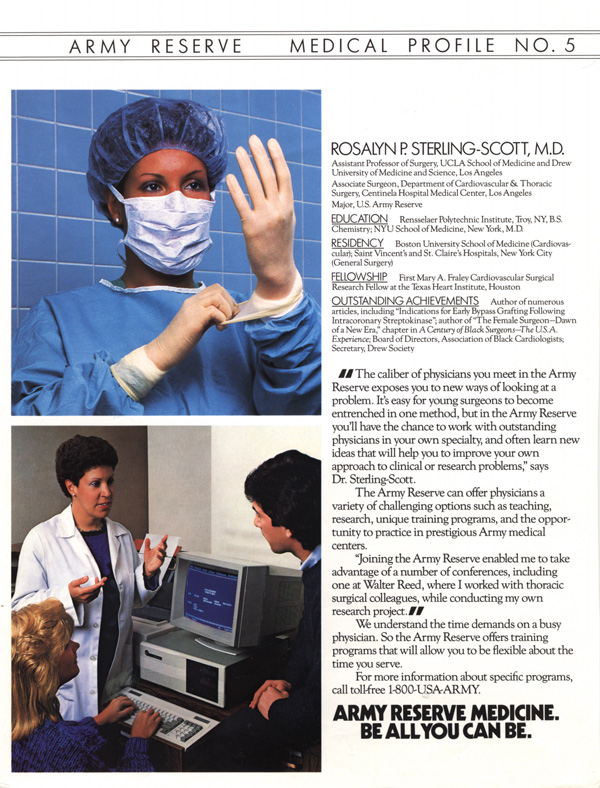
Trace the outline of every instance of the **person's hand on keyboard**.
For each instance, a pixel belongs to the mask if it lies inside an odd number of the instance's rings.
[[[99,714],[94,717],[95,722],[100,725],[119,722],[127,719],[136,709],[135,705],[131,699],[125,696],[119,696],[111,701]]]
[[[126,723],[132,726],[131,735],[143,736],[145,733],[135,733],[137,720],[142,714],[150,715],[144,725],[143,730],[147,730],[146,736],[150,736],[156,733],[159,740],[176,745],[185,749],[197,743],[198,739],[218,725],[217,721],[207,717],[199,715],[175,704],[152,696],[131,687],[127,687],[123,691],[134,705],[133,712]],[[152,720],[156,720],[156,724],[151,727]]]
[[[147,710],[140,710],[136,715],[132,725],[131,733],[131,737],[149,738],[155,733],[159,726],[161,721],[160,713],[151,708]]]

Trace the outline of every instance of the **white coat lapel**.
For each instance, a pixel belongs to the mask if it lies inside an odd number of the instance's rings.
[[[118,523],[106,518],[107,530],[110,555],[113,572],[116,578],[118,571],[118,562],[120,553],[122,549],[122,545],[121,538],[129,533]]]
[[[82,535],[76,527],[72,513],[71,504],[58,516],[57,530],[56,533],[57,538],[68,540],[70,546],[73,551],[81,561],[89,566],[89,578],[93,582],[95,578],[100,576],[100,570]]]

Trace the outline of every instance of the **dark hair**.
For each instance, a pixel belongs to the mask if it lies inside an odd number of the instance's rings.
[[[289,450],[265,461],[248,475],[245,481],[245,494],[249,501],[256,502],[271,519],[272,525],[289,529],[294,537],[300,542],[303,548],[311,551],[321,542],[321,461],[295,450]]]
[[[71,498],[65,483],[67,479],[77,486],[86,472],[93,468],[104,466],[115,468],[118,462],[117,452],[112,445],[100,437],[76,435],[61,444],[56,451],[55,463],[57,480],[65,496]]]

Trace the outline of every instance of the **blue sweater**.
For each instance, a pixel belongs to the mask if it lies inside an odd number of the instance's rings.
[[[91,717],[87,717],[80,721],[63,721],[53,722],[48,719],[28,736],[12,743],[12,772],[146,772],[154,771],[148,755],[148,739],[137,737],[128,739],[123,757],[116,763],[111,762],[106,740],[101,734],[99,727]]]

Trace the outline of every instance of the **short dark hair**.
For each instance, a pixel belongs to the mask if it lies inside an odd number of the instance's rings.
[[[56,451],[55,464],[57,480],[65,496],[71,498],[65,483],[67,479],[77,486],[86,472],[93,468],[104,466],[115,468],[118,462],[117,452],[112,445],[100,437],[76,435],[62,443]]]
[[[265,461],[248,475],[245,481],[245,494],[249,501],[256,502],[271,519],[272,525],[289,529],[294,537],[300,542],[303,548],[312,551],[321,541],[321,461],[295,450],[289,450]]]

